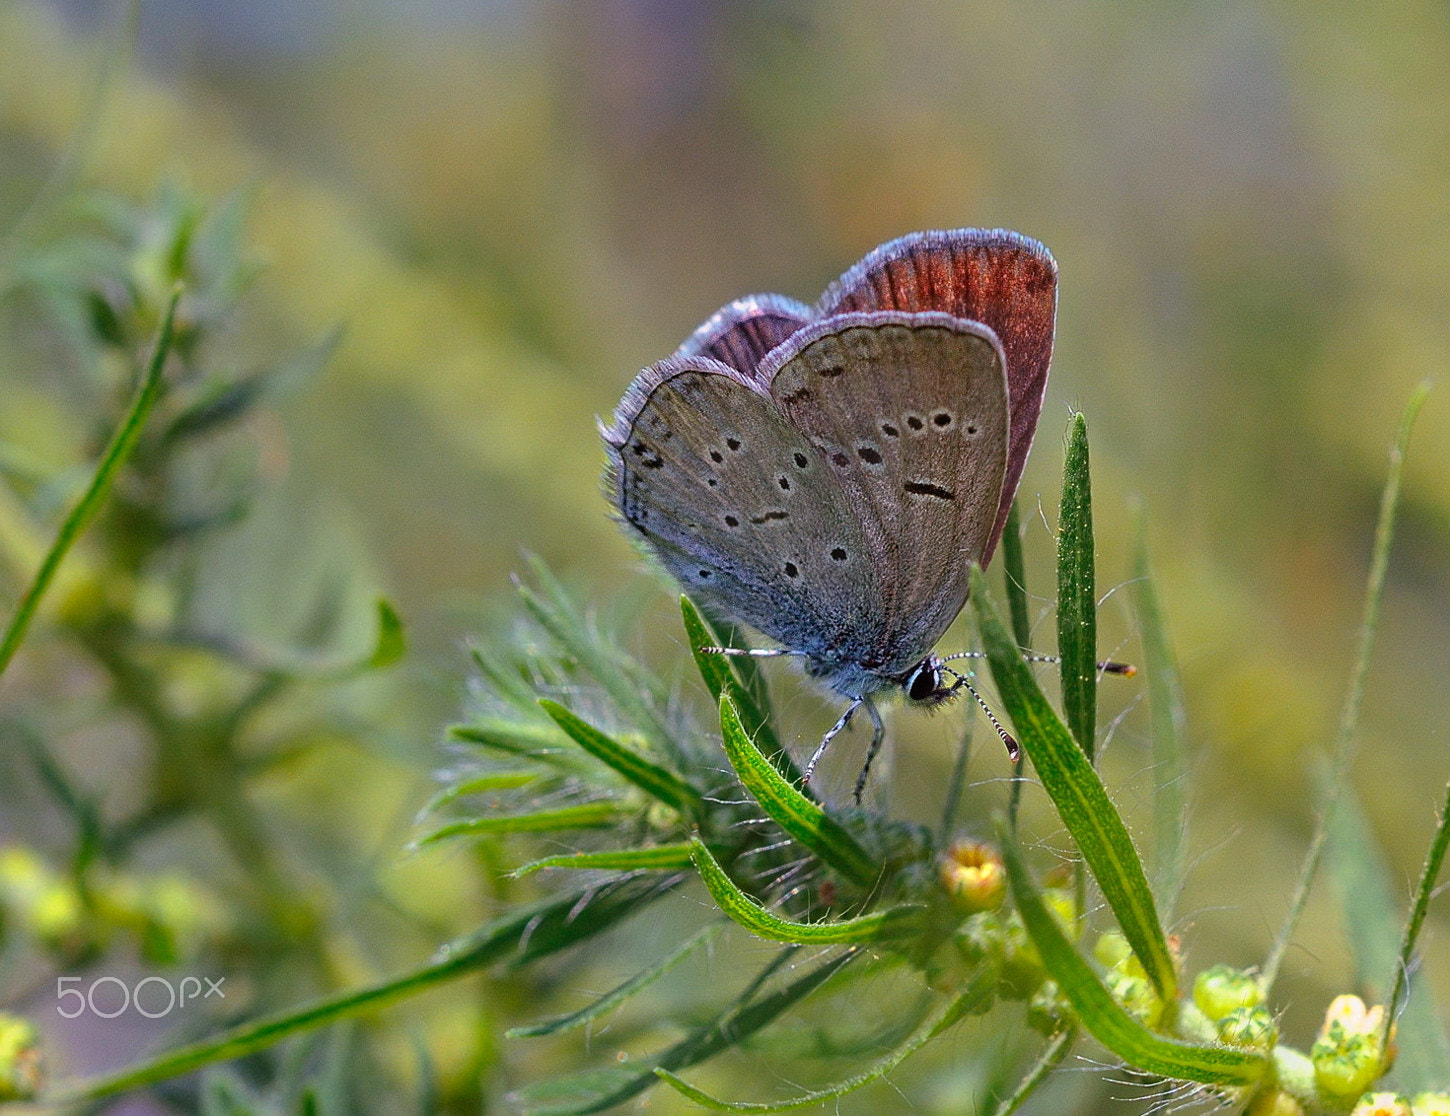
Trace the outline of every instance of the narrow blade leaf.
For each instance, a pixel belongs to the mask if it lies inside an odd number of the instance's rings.
[[[726,694],[720,698],[720,715],[725,751],[742,784],[786,833],[830,866],[862,887],[870,887],[880,875],[880,869],[855,839],[818,805],[805,797],[759,750],[746,732],[731,698]]]
[[[1138,518],[1132,596],[1141,633],[1150,706],[1154,787],[1153,810],[1153,886],[1160,912],[1170,915],[1182,885],[1186,862],[1186,836],[1188,824],[1186,800],[1188,773],[1184,726],[1184,704],[1177,664],[1166,632],[1149,564],[1145,522]]]
[[[543,832],[610,827],[628,815],[614,801],[599,801],[517,815],[491,815],[448,824],[418,839],[415,847],[422,848],[457,837],[477,837],[530,832]]]
[[[898,907],[854,918],[828,922],[804,923],[783,919],[762,908],[737,887],[703,843],[696,840],[691,843],[694,863],[717,905],[730,919],[761,938],[807,945],[861,944],[898,936],[920,928],[924,908],[919,906]]]
[[[812,1106],[840,1098],[883,1078],[918,1050],[961,1018],[989,1001],[993,993],[995,977],[983,971],[977,974],[962,993],[941,1003],[901,1045],[869,1069],[830,1086],[776,1102],[735,1102],[722,1100],[701,1090],[664,1068],[655,1071],[662,1080],[690,1100],[716,1111],[759,1113],[784,1112]]]
[[[704,804],[699,792],[673,772],[646,759],[581,719],[564,707],[548,699],[541,699],[538,704],[579,746],[634,785],[687,818],[696,819],[703,815]]]
[[[578,1011],[528,1026],[513,1028],[505,1033],[508,1038],[542,1037],[577,1029],[614,1010],[669,972],[702,945],[714,939],[727,923],[718,921],[706,926],[688,938],[673,951]]]
[[[1260,1080],[1268,1069],[1268,1060],[1263,1054],[1247,1050],[1187,1043],[1155,1034],[1122,1008],[1073,946],[1046,907],[1026,867],[1019,848],[1005,825],[999,825],[999,835],[1012,894],[1026,931],[1039,952],[1046,970],[1072,1007],[1080,1023],[1100,1043],[1135,1069],[1175,1079],[1214,1085],[1248,1085]]]
[[[135,448],[143,428],[162,391],[162,375],[172,343],[175,314],[181,291],[178,287],[171,295],[159,327],[152,354],[133,400],[102,456],[85,492],[62,524],[32,581],[20,600],[15,613],[0,639],[0,676],[5,671],[26,634],[43,597],[72,546],[99,511],[119,470]]]
[[[1124,935],[1161,996],[1170,1001],[1176,993],[1176,974],[1141,863],[1126,829],[1091,763],[1051,708],[988,597],[985,580],[979,569],[973,571],[971,594],[979,629],[997,688],[1016,729],[1018,739],[1061,818],[1091,870]]]
[[[722,641],[688,597],[682,595],[680,599],[682,618],[695,663],[714,700],[718,702],[722,693],[728,693],[735,702],[743,724],[762,752],[772,759],[784,776],[799,785],[800,774],[789,754],[784,750],[770,723],[769,710],[758,703],[743,671],[754,666],[748,657],[730,656],[707,652],[704,648],[730,646]]]
[[[513,871],[512,876],[521,877],[546,868],[586,870],[647,871],[690,869],[693,865],[690,844],[671,844],[645,848],[583,852],[547,857],[524,865]]]
[[[676,1071],[697,1065],[723,1050],[742,1043],[822,985],[861,954],[858,950],[846,949],[775,992],[756,997],[763,980],[796,951],[788,946],[736,1000],[716,1017],[658,1055],[651,1066],[640,1071],[611,1071],[607,1077],[595,1074],[522,1090],[514,1097],[529,1116],[586,1116],[612,1108],[643,1092],[658,1082],[657,1071]],[[573,1086],[572,1095],[559,1096]]]
[[[1062,697],[1066,721],[1090,761],[1095,751],[1097,662],[1096,633],[1095,564],[1087,433],[1084,415],[1076,413],[1070,425],[1061,502],[1058,544],[1058,635]]]

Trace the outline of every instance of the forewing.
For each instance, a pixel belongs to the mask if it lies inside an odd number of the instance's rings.
[[[810,320],[811,310],[800,303],[776,294],[757,294],[733,301],[706,320],[677,351],[676,357],[705,356],[721,361],[753,380],[758,366],[767,353],[785,340]]]
[[[1001,347],[991,330],[982,324],[938,313],[882,313],[844,315],[804,328],[770,356],[760,373],[771,376],[771,393],[784,415],[816,448],[838,480],[865,537],[877,575],[885,623],[880,642],[862,655],[863,664],[889,677],[907,671],[933,647],[967,599],[969,563],[983,561],[992,544],[1006,468],[1010,415]]]
[[[914,312],[935,311],[987,324],[999,339],[1005,356],[1011,415],[1011,427],[1005,480],[991,538],[982,560],[988,561],[999,537],[1031,446],[1045,391],[1052,350],[1056,303],[1057,267],[1049,251],[1037,241],[1007,230],[966,229],[915,233],[880,246],[833,283],[819,302],[816,314],[823,318],[837,313],[889,310]]]
[[[685,589],[709,609],[749,625],[783,645],[828,660],[880,639],[882,624],[875,570],[840,481],[807,436],[787,422],[769,398],[734,369],[704,357],[672,358],[643,372],[623,399],[613,427],[605,431],[614,497],[621,515]]]

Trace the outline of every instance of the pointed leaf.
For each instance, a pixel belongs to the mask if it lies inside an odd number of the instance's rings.
[[[1415,969],[1415,950],[1450,844],[1450,786],[1422,871],[1409,917],[1406,922],[1395,970],[1394,985],[1386,1011],[1386,1021],[1398,1020],[1398,1043],[1400,1052],[1394,1071],[1395,1079],[1411,1090],[1443,1088],[1450,1065],[1450,1045],[1431,988],[1423,978],[1412,988],[1410,975]]]
[[[539,706],[583,749],[636,786],[686,818],[697,819],[703,815],[704,804],[699,792],[673,772],[644,758],[578,717],[562,706],[548,699],[540,699]]]
[[[1188,766],[1184,735],[1184,705],[1177,665],[1169,643],[1149,565],[1145,523],[1140,516],[1137,526],[1132,594],[1142,639],[1151,717],[1152,747],[1152,771],[1154,780],[1152,877],[1154,892],[1161,914],[1170,915],[1183,882],[1186,860]]]
[[[1077,413],[1070,426],[1060,512],[1058,547],[1058,636],[1062,697],[1066,721],[1090,761],[1095,754],[1097,658],[1096,633],[1095,564],[1087,435],[1084,415]]]
[[[683,961],[698,948],[716,937],[727,923],[718,921],[709,924],[688,938],[671,952],[580,1010],[527,1026],[513,1028],[505,1033],[508,1038],[542,1037],[576,1029],[622,1006],[626,1001],[652,984]]]
[[[680,599],[683,622],[696,665],[714,700],[718,703],[722,692],[728,692],[735,702],[743,724],[762,752],[770,757],[784,776],[799,786],[800,774],[789,754],[784,750],[770,723],[769,712],[757,703],[741,672],[743,663],[749,663],[750,659],[706,652],[706,646],[730,646],[721,641],[690,599],[682,595]]]
[[[617,648],[603,646],[562,586],[544,564],[536,559],[531,563],[534,575],[542,590],[542,595],[523,585],[517,586],[521,601],[542,628],[581,665],[605,691],[631,724],[635,725],[660,751],[678,761],[682,759],[678,743],[659,717],[649,697],[661,698],[652,675],[640,669],[634,661]]]
[[[720,699],[722,735],[726,754],[745,788],[788,835],[817,855],[822,861],[859,885],[869,888],[880,875],[881,869],[845,829],[783,777],[778,770],[758,749],[745,731],[731,698],[725,693]]]
[[[859,944],[900,936],[921,928],[924,909],[921,905],[902,906],[854,918],[828,922],[804,923],[784,919],[762,908],[736,886],[703,843],[695,840],[690,843],[695,866],[720,909],[735,922],[760,938],[809,945]]]
[[[477,837],[506,834],[611,827],[630,815],[615,802],[607,800],[538,811],[521,815],[491,815],[448,824],[418,839],[414,846],[422,848],[453,838],[466,836]]]
[[[1022,650],[1028,650],[1031,640],[1031,627],[1028,595],[1026,590],[1024,556],[1018,506],[1018,502],[1014,499],[1009,511],[1001,541],[1006,592],[1013,634]]]
[[[905,1041],[870,1069],[827,1087],[777,1102],[734,1102],[722,1100],[697,1088],[666,1069],[656,1069],[657,1075],[670,1086],[690,1100],[716,1111],[762,1113],[783,1112],[816,1105],[845,1096],[885,1077],[910,1056],[965,1015],[990,1002],[996,975],[983,970],[976,974],[962,993],[952,999],[945,999]]]
[[[70,549],[99,511],[119,470],[136,446],[143,428],[163,389],[162,375],[172,344],[175,315],[181,292],[179,285],[171,294],[159,327],[151,356],[132,402],[104,452],[84,494],[63,522],[33,579],[20,599],[15,613],[0,638],[0,676],[4,673],[27,632],[41,601]]]
[[[521,877],[546,868],[586,870],[648,871],[688,869],[692,867],[691,846],[687,844],[671,844],[643,848],[572,853],[548,857],[524,865],[514,870],[511,875]]]
[[[1398,508],[1401,478],[1411,430],[1429,389],[1423,381],[1412,394],[1401,418],[1380,503],[1363,606],[1357,651],[1341,709],[1340,720],[1330,759],[1331,769],[1316,827],[1284,919],[1261,968],[1260,982],[1267,995],[1274,983],[1307,902],[1328,839],[1329,827],[1337,798],[1348,782],[1349,765],[1353,757],[1358,718],[1377,628]]]
[[[795,947],[787,947],[738,998],[715,1018],[656,1056],[651,1066],[640,1071],[610,1072],[608,1079],[596,1073],[589,1075],[597,1087],[587,1091],[576,1087],[587,1084],[586,1078],[578,1077],[522,1090],[514,1096],[527,1116],[583,1116],[604,1111],[631,1099],[657,1083],[657,1070],[676,1071],[697,1065],[723,1050],[740,1044],[810,994],[861,954],[856,948],[842,951],[778,991],[756,998],[764,978],[795,953]],[[560,1089],[575,1085],[575,1095],[562,1099]]]
[[[997,688],[1017,731],[1017,737],[1062,820],[1090,868],[1123,933],[1153,984],[1166,1001],[1176,995],[1176,975],[1142,865],[1125,827],[1094,768],[1050,706],[992,605],[981,570],[974,569],[971,589],[978,625]]]
[[[1268,1069],[1268,1059],[1259,1052],[1227,1047],[1198,1045],[1167,1038],[1148,1029],[1121,1007],[1068,939],[1047,908],[1024,864],[1019,846],[1003,823],[998,830],[1012,894],[1025,928],[1042,959],[1044,967],[1072,1007],[1081,1025],[1101,1044],[1136,1069],[1166,1077],[1214,1085],[1249,1085],[1261,1080]]]

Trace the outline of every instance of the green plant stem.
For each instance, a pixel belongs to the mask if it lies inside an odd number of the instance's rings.
[[[15,614],[0,641],[0,676],[5,671],[26,634],[43,598],[68,552],[99,510],[119,469],[135,448],[142,429],[162,390],[162,374],[172,342],[174,318],[181,291],[179,287],[173,291],[160,324],[152,355],[132,403],[106,449],[85,493],[65,520],[26,593],[22,596]]]
[[[1353,755],[1358,718],[1377,627],[1394,530],[1404,462],[1411,430],[1428,392],[1428,382],[1418,385],[1406,406],[1391,453],[1388,473],[1381,499],[1367,584],[1357,652],[1351,671],[1331,759],[1329,780],[1316,829],[1307,853],[1284,921],[1262,967],[1261,981],[1265,994],[1272,988],[1305,906],[1329,836],[1331,815],[1340,796]]]

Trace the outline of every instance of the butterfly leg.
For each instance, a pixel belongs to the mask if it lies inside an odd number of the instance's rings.
[[[884,723],[880,714],[869,697],[861,699],[873,723],[873,736],[863,765],[858,777],[854,791],[854,800],[859,807],[866,786],[871,766],[883,742],[885,733]]]
[[[864,703],[871,710],[873,717],[877,716],[874,710],[864,698],[858,698],[853,700],[838,720],[824,736],[807,763],[803,772],[803,783],[809,783],[817,765],[825,753],[830,743],[839,733],[845,729],[855,711]]]

